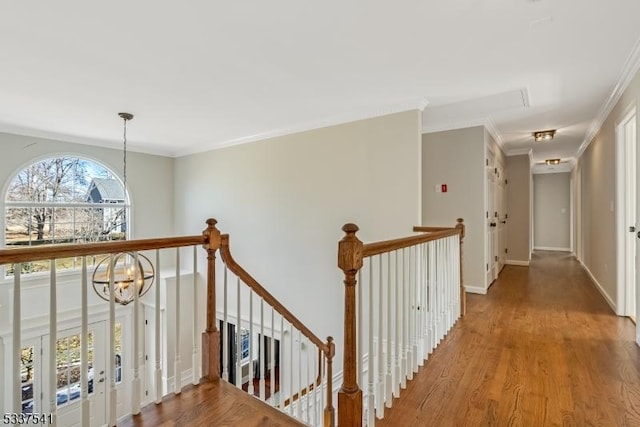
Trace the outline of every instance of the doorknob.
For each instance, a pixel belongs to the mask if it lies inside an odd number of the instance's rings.
[[[99,383],[103,383],[105,380],[106,379],[102,378],[99,380]]]
[[[495,222],[491,222],[493,223],[490,223],[491,228],[492,227],[496,227],[497,224]]]
[[[629,232],[633,232],[632,233],[636,231],[636,227],[634,226],[630,226],[629,228]]]
[[[505,220],[500,223],[505,224],[506,224],[506,220]]]

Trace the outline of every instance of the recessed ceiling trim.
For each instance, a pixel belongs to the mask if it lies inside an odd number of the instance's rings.
[[[414,110],[418,110],[422,112],[428,104],[427,98],[420,98],[388,105],[355,111],[314,121],[306,122],[264,132],[223,141],[212,142],[189,147],[172,153],[172,157],[180,157],[234,146],[312,130],[349,123],[357,121]]]
[[[466,128],[480,126],[484,126],[494,139],[499,146],[503,148],[503,141],[502,137],[494,123],[490,118],[480,118],[476,119],[468,120],[458,122],[440,123],[433,125],[423,125],[422,130],[423,133],[430,133],[453,130]]]
[[[506,152],[506,156],[507,156],[528,155],[532,151],[531,148],[522,148],[520,149],[516,149],[510,150]]]
[[[636,42],[633,49],[625,62],[622,73],[608,98],[602,106],[586,134],[584,139],[577,152],[576,157],[578,160],[588,147],[600,130],[605,120],[612,111],[635,76],[640,69],[640,37]]]

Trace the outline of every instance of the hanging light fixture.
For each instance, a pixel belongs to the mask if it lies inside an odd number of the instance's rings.
[[[92,279],[92,283],[95,291],[100,298],[109,301],[113,291],[115,302],[122,305],[127,305],[136,298],[136,292],[139,298],[146,293],[153,285],[155,273],[153,266],[149,259],[142,254],[130,252],[124,252],[108,256],[100,261],[95,268]],[[134,115],[128,113],[117,113],[124,120],[123,153],[123,197],[124,205],[123,223],[126,231],[126,224],[127,176],[126,172],[127,162],[127,121],[132,120]]]

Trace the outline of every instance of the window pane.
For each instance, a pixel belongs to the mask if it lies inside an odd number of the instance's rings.
[[[21,401],[22,413],[34,413],[34,382],[35,374],[34,351],[33,345],[28,347],[22,348],[21,353],[21,395],[22,393]]]

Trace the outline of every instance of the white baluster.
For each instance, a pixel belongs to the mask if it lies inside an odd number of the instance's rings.
[[[293,383],[293,375],[294,371],[293,362],[294,358],[293,354],[294,348],[294,342],[295,340],[293,330],[293,326],[289,322],[290,349],[289,366],[289,370],[288,368],[290,386],[289,391],[289,400],[288,411],[290,416],[294,416],[293,413],[294,392]]]
[[[90,418],[90,405],[88,397],[88,311],[88,300],[87,289],[88,285],[87,262],[86,255],[82,259],[81,286],[81,372],[81,397],[82,401],[81,414],[81,425],[88,425]]]
[[[235,369],[236,377],[235,384],[237,388],[242,388],[242,367],[241,363],[242,359],[241,324],[242,326],[241,317],[241,287],[240,280],[241,279],[237,278],[237,316],[235,334],[236,332],[236,356],[235,360],[236,364],[236,371]]]
[[[278,355],[279,357],[278,368],[278,384],[280,385],[278,393],[277,405],[279,409],[284,410],[284,399],[281,397],[284,396],[283,389],[284,384],[282,378],[282,372],[284,367],[283,360],[283,356],[285,351],[284,328],[284,320],[283,316],[280,316],[280,342]]]
[[[429,352],[431,353],[435,347],[436,335],[435,323],[436,303],[436,295],[437,291],[435,275],[436,271],[435,264],[435,242],[432,241],[428,243],[428,263],[427,276],[429,287],[429,314],[428,318],[429,328]]]
[[[410,270],[409,272],[408,265],[409,260],[406,254],[406,248],[402,248],[402,274],[403,314],[403,342],[404,348],[402,354],[402,382],[401,387],[406,389],[406,380],[409,375],[408,361],[410,353],[409,338],[409,317],[410,309],[409,286]]]
[[[264,360],[266,352],[265,346],[264,323],[264,301],[261,297],[260,302],[260,326],[259,353],[259,390],[260,400],[266,400],[265,385],[265,360]]]
[[[307,385],[303,385],[302,366],[302,336],[300,331],[298,331],[298,385],[297,390],[298,394],[297,407],[297,418],[302,420],[302,391]]]
[[[140,358],[139,351],[139,330],[140,326],[139,319],[139,291],[138,293],[139,280],[143,280],[145,279],[140,277],[140,271],[137,267],[139,264],[138,252],[135,252],[133,261],[135,266],[134,271],[133,283],[132,285],[134,297],[133,304],[133,370],[132,389],[133,393],[132,404],[132,412],[134,415],[140,413],[141,387],[139,373],[139,362]]]
[[[402,300],[401,293],[400,268],[399,261],[400,263],[399,251],[395,251],[395,276],[394,291],[395,313],[395,349],[394,353],[395,361],[394,384],[394,396],[398,397],[400,393],[401,375],[401,340],[402,334],[401,327],[402,323],[401,321],[402,311],[401,304]]]
[[[117,394],[115,378],[116,374],[115,369],[115,298],[115,281],[115,275],[111,274],[109,278],[110,299],[109,300],[109,330],[110,355],[108,364],[110,373],[109,413],[109,426],[115,426],[117,417]],[[116,267],[114,255],[110,254],[109,262],[112,272],[115,272]]]
[[[271,311],[271,335],[270,342],[269,371],[270,393],[270,398],[272,406],[275,406],[275,362],[274,358],[275,354],[275,310],[272,306]]]
[[[321,371],[317,371],[317,375],[314,375],[313,379],[314,383],[313,390],[313,425],[319,425],[320,423],[318,416],[318,397],[317,392],[322,380]],[[318,352],[313,350],[313,370],[318,369]],[[322,411],[319,412],[322,413]]]
[[[420,366],[424,366],[424,362],[428,357],[429,351],[428,346],[427,311],[427,270],[426,272],[427,264],[427,254],[428,250],[426,242],[420,245],[420,282],[421,296],[420,300],[421,304],[420,315],[420,343],[421,349]]]
[[[249,395],[254,396],[254,368],[253,351],[254,337],[253,314],[253,290],[249,289],[249,348],[249,372],[248,391]]]
[[[12,345],[13,349],[12,354],[12,365],[13,412],[17,414],[22,413],[22,399],[21,376],[21,299],[21,263],[13,264],[14,275],[13,300],[13,326]],[[54,352],[56,347],[52,347],[51,354]]]
[[[414,272],[415,262],[413,254],[414,250],[413,246],[408,248],[408,284],[409,288],[408,292],[409,298],[408,307],[409,305],[408,332],[408,342],[409,346],[408,349],[407,362],[408,366],[407,373],[407,377],[409,380],[413,379],[414,363],[414,357],[413,348],[415,336],[414,337],[415,323],[415,295],[414,288],[415,276]]]
[[[327,384],[326,363],[325,353],[323,351],[321,354],[321,369],[322,369],[321,373],[320,390],[320,407],[321,409],[320,414],[321,421],[324,417],[325,401],[325,391],[326,389],[325,384]]]
[[[383,274],[382,255],[378,255],[379,271],[379,281],[378,304],[378,311],[377,315],[378,319],[378,348],[377,359],[378,371],[376,395],[377,399],[376,405],[378,418],[384,418],[384,390],[385,367],[383,349],[384,325],[383,312],[384,314],[383,305],[384,300],[383,285]]]
[[[369,276],[369,292],[368,307],[369,319],[368,323],[369,327],[368,344],[368,356],[367,369],[368,387],[367,391],[368,397],[367,426],[373,426],[375,421],[375,396],[374,387],[375,377],[374,379],[375,368],[374,337],[375,318],[374,313],[374,292],[373,269],[373,258],[368,258]]]
[[[199,384],[199,369],[200,365],[199,358],[199,349],[198,344],[199,340],[198,325],[198,302],[197,269],[198,247],[193,245],[193,304],[192,331],[193,335],[192,352],[192,383],[194,386]],[[225,307],[227,298],[225,296]],[[228,361],[228,356],[224,359]],[[226,325],[224,330],[227,330]]]
[[[222,375],[223,380],[228,381],[228,370],[229,368],[228,363],[229,357],[228,334],[228,269],[225,264],[223,278],[223,317],[222,340],[223,344],[222,359],[223,370]]]
[[[306,385],[307,389],[305,398],[306,404],[306,417],[307,423],[311,423],[311,413],[310,409],[311,391],[311,387],[315,384],[311,378],[310,371],[311,373],[310,364],[310,355],[311,351],[310,342],[308,339],[305,339],[306,345],[307,360],[306,367]]]
[[[412,366],[414,374],[418,372],[419,363],[418,348],[419,340],[418,342],[419,326],[419,314],[418,310],[419,304],[419,295],[418,291],[419,283],[419,248],[416,246],[413,247],[413,265],[414,267],[412,273],[413,282],[412,291],[412,300],[414,306],[412,312],[413,317],[412,326],[412,360],[413,364]]]
[[[154,332],[155,369],[154,373],[155,389],[155,403],[160,404],[162,400],[162,375],[161,352],[161,279],[160,250],[156,249],[156,258],[155,280],[156,284],[155,289],[155,328]]]
[[[175,295],[175,330],[174,345],[175,349],[174,356],[174,393],[178,394],[181,393],[182,384],[181,375],[181,354],[180,330],[181,326],[180,317],[181,316],[180,309],[180,252],[179,248],[176,248],[176,272]]]
[[[385,389],[385,406],[391,408],[393,399],[392,392],[393,388],[392,375],[392,367],[393,363],[392,356],[393,327],[392,323],[393,319],[392,312],[393,300],[392,302],[393,292],[391,254],[387,251],[387,271],[386,298],[387,306],[385,323],[386,333],[386,366]]]
[[[49,318],[49,349],[50,353],[48,370],[49,368],[49,409],[54,420],[57,418],[57,375],[56,356],[57,342],[57,278],[55,261],[53,258],[50,262],[50,309]]]
[[[362,269],[358,270],[357,289],[357,298],[356,302],[357,318],[357,340],[356,344],[357,348],[357,361],[356,365],[357,379],[359,385],[363,385],[363,372],[364,350],[363,343],[362,300],[362,290],[363,286],[362,279]]]

